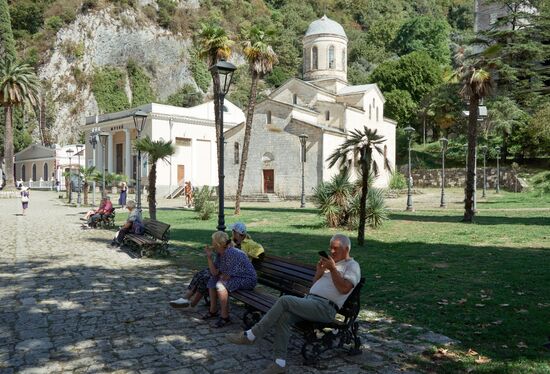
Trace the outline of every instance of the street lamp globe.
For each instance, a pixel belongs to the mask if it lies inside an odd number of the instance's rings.
[[[232,82],[233,74],[237,67],[233,64],[223,59],[222,59],[208,69],[215,74],[218,73],[220,80],[220,94],[226,95],[229,91]]]
[[[147,113],[140,109],[133,114],[134,125],[139,134],[143,131],[148,115]]]

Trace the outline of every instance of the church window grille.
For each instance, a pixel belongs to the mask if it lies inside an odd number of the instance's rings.
[[[36,175],[36,164],[33,164],[32,167],[32,180],[35,181],[37,180]]]
[[[271,111],[267,111],[266,116],[266,124],[271,124],[272,122],[272,115]]]
[[[26,180],[26,170],[25,165],[22,165],[21,168],[21,178],[22,180]]]
[[[373,105],[369,104],[369,120],[372,119],[372,106]]]
[[[234,164],[239,164],[240,162],[239,144],[240,143],[236,142],[234,144]]]
[[[376,120],[378,123],[379,119],[379,109],[380,108],[376,107]]]
[[[326,111],[325,114],[325,120],[328,121],[330,120],[330,111]]]
[[[46,163],[44,163],[43,168],[43,180],[46,181],[48,180],[48,164]]]
[[[329,69],[335,69],[335,48],[334,46],[330,46],[328,52],[328,63]]]
[[[297,103],[297,94],[293,94],[293,98],[292,101],[293,99],[293,104],[296,105]]]
[[[314,70],[318,69],[318,50],[316,46],[315,45],[312,49],[312,69]]]

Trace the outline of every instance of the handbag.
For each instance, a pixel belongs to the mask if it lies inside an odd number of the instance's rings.
[[[21,201],[24,202],[29,202],[29,197],[28,195],[24,195],[21,197]]]

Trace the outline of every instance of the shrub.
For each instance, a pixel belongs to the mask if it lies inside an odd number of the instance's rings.
[[[214,189],[207,186],[203,186],[203,187],[195,191],[193,199],[194,201],[194,209],[198,214],[198,215],[201,220],[205,220],[209,219],[211,215],[215,212],[217,206],[216,202],[212,200]]]
[[[60,16],[52,16],[46,20],[46,26],[56,32],[63,27],[64,22],[63,21]]]
[[[202,220],[208,220],[216,210],[217,205],[215,202],[211,201],[206,201],[202,207],[202,208],[199,213],[199,218]]]
[[[208,91],[211,81],[211,76],[208,70],[206,63],[199,58],[197,51],[191,52],[190,61],[190,69],[192,73],[194,79],[199,88],[204,92]]]
[[[389,184],[389,188],[395,190],[401,190],[407,187],[407,184],[406,179],[404,175],[397,171],[394,171],[391,176],[391,178]]]
[[[84,0],[82,4],[81,9],[82,12],[86,12],[93,9],[97,8],[98,4],[98,0]]]
[[[127,64],[128,75],[132,92],[132,106],[138,106],[144,104],[150,103],[155,101],[155,95],[152,88],[150,83],[151,79],[139,65],[133,60],[129,60]]]
[[[98,104],[101,113],[107,113],[121,111],[130,107],[128,98],[125,92],[126,79],[125,75],[121,69],[114,67],[105,67],[94,72],[94,75],[92,81],[92,91]]]
[[[544,194],[549,194],[550,192],[550,171],[545,171],[543,172],[537,173],[536,175],[532,177],[530,181],[533,187],[533,190],[537,192],[542,196]]]
[[[193,85],[189,84],[184,84],[182,88],[175,93],[169,96],[167,100],[166,99],[166,104],[170,105],[186,107],[190,107],[198,105],[203,102],[203,96],[201,92],[197,91]]]

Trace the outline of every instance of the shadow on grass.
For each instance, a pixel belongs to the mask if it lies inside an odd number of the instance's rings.
[[[482,225],[531,225],[550,226],[550,217],[517,217],[495,216],[486,216],[482,213],[478,213],[475,218],[475,224]],[[451,215],[430,215],[414,213],[412,214],[400,214],[391,212],[390,215],[391,220],[422,222],[460,223],[463,217],[463,214]]]

